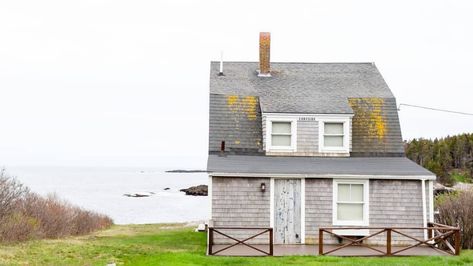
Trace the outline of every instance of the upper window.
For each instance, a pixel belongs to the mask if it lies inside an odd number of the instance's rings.
[[[331,123],[325,122],[324,125],[324,146],[327,147],[343,147],[344,145],[344,128],[343,123]]]
[[[272,146],[289,147],[291,147],[291,122],[274,122],[273,120],[272,125],[271,140]]]
[[[350,133],[349,124],[349,119],[339,118],[322,118],[318,120],[319,122],[319,152],[334,153],[349,153],[349,131]]]
[[[268,151],[285,152],[292,152],[296,151],[296,144],[297,134],[296,130],[297,126],[297,120],[293,118],[287,118],[279,117],[277,118],[268,118],[267,123],[267,132],[266,136],[267,148]]]
[[[334,180],[334,199],[333,219],[334,225],[368,225],[368,181],[340,181]]]

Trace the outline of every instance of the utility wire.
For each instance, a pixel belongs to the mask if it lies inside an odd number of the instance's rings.
[[[451,113],[464,115],[473,116],[473,113],[460,112],[456,111],[441,109],[428,107],[415,105],[401,103],[400,105],[399,103],[398,111],[402,110],[401,109],[401,106],[406,106],[411,107],[424,109],[436,111]]]

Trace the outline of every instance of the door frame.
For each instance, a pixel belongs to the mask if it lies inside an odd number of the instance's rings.
[[[305,244],[306,233],[305,230],[305,222],[306,210],[305,205],[306,207],[305,200],[305,178],[283,178],[276,178],[278,179],[300,179],[301,188],[300,199],[301,214],[300,216],[301,222],[300,220],[301,230],[301,243],[299,244]],[[271,177],[273,178],[270,178],[270,227],[274,229],[275,224],[274,222],[275,194],[275,178]],[[274,240],[274,234],[273,236],[273,242]]]

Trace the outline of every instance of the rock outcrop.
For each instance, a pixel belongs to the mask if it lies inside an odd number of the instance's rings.
[[[186,195],[199,196],[207,196],[208,194],[208,186],[206,185],[198,185],[200,186],[196,186],[190,187],[186,189],[182,189],[179,191],[187,193],[186,194]]]

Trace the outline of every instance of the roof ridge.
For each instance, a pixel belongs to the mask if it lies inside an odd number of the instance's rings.
[[[373,62],[271,62],[271,64],[366,64],[375,65],[375,63]],[[223,61],[223,63],[260,63],[257,61]],[[211,60],[211,63],[220,63],[220,61],[215,61]]]

